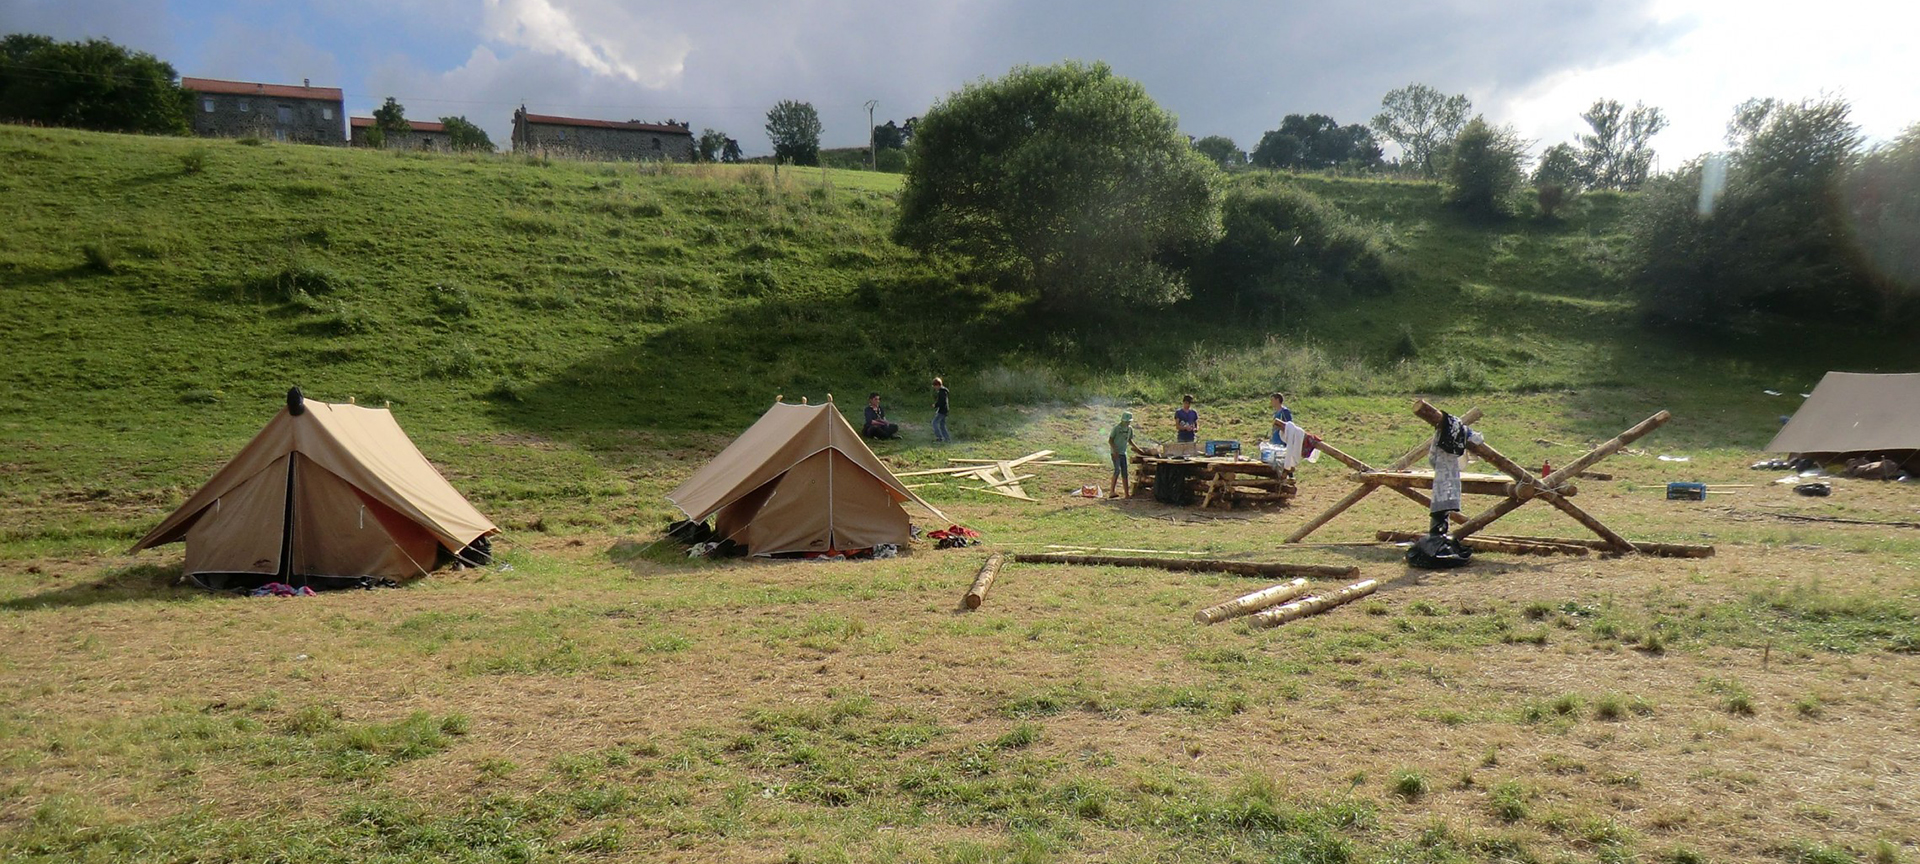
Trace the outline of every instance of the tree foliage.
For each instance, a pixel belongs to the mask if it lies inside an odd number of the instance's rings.
[[[695,150],[694,157],[696,161],[705,162],[719,162],[728,139],[723,132],[709,128],[704,128],[695,140]]]
[[[1382,100],[1382,112],[1373,118],[1370,125],[1384,138],[1400,146],[1404,153],[1403,161],[1418,166],[1426,177],[1438,176],[1439,161],[1436,157],[1447,149],[1468,123],[1472,103],[1464,94],[1448,96],[1427,85],[1411,84],[1387,93]]]
[[[742,162],[743,157],[741,149],[736,139],[726,138],[721,151],[720,161],[730,164]]]
[[[1532,176],[1541,218],[1554,219],[1559,209],[1572,201],[1583,188],[1584,169],[1573,147],[1566,143],[1558,143],[1543,152]]]
[[[179,87],[174,67],[147,53],[132,51],[104,39],[61,43],[45,36],[12,33],[0,39],[0,119],[106,131],[157,134],[185,134],[188,130],[189,95]]]
[[[1212,161],[1223,170],[1233,170],[1243,167],[1247,164],[1247,156],[1230,137],[1219,135],[1210,135],[1196,140],[1193,145],[1194,149]]]
[[[1632,280],[1647,312],[1659,320],[1725,329],[1738,329],[1757,314],[1792,314],[1800,318],[1900,312],[1874,265],[1855,248],[1848,222],[1898,229],[1899,210],[1875,205],[1886,199],[1871,190],[1889,190],[1915,164],[1889,151],[1886,164],[1861,158],[1859,131],[1849,118],[1850,106],[1841,98],[1798,102],[1752,101],[1737,108],[1729,137],[1738,146],[1724,158],[1724,184],[1702,181],[1716,173],[1708,160],[1697,160],[1678,173],[1650,183],[1635,208],[1630,224],[1634,260]],[[1851,181],[1863,183],[1862,194],[1851,199],[1838,193]],[[1911,233],[1887,246],[1869,244],[1884,249],[1911,249]]]
[[[1527,145],[1511,127],[1494,127],[1481,117],[1476,117],[1460,131],[1453,144],[1453,152],[1447,167],[1445,199],[1448,204],[1476,218],[1503,218],[1514,214],[1524,180],[1523,167]]]
[[[1236,187],[1224,198],[1221,237],[1203,262],[1196,292],[1217,299],[1231,299],[1235,308],[1266,306],[1288,300],[1315,300],[1384,293],[1393,287],[1386,246],[1378,232],[1360,224],[1321,197],[1296,187],[1277,183]]]
[[[765,129],[773,148],[776,160],[799,165],[818,165],[819,141],[823,125],[811,103],[783,100],[769,110]]]
[[[1283,118],[1280,128],[1265,133],[1251,156],[1252,163],[1260,167],[1279,169],[1323,170],[1348,165],[1371,169],[1380,165],[1382,153],[1369,127],[1358,124],[1342,126],[1330,116],[1319,114],[1304,115],[1292,114]]]
[[[411,124],[406,120],[404,107],[393,97],[389,96],[381,107],[373,111],[374,128],[380,130],[383,143],[411,133]]]
[[[1853,246],[1871,284],[1882,311],[1894,320],[1913,317],[1920,305],[1920,124],[1914,125],[1896,141],[1866,154],[1845,180],[1841,199]]]
[[[1644,185],[1650,173],[1654,155],[1649,139],[1667,127],[1668,121],[1659,108],[1636,103],[1630,111],[1615,99],[1596,100],[1581,116],[1592,132],[1578,136],[1580,161],[1585,185],[1595,189],[1632,190]]]
[[[1001,79],[969,85],[938,103],[917,123],[913,157],[907,171],[895,233],[897,241],[920,250],[950,250],[971,256],[1055,307],[1166,303],[1186,293],[1177,262],[1212,239],[1219,172],[1179,134],[1175,118],[1156,104],[1138,83],[1119,77],[1104,64],[1069,64],[1017,67]]]
[[[911,142],[915,127],[919,118],[913,116],[900,125],[891,120],[883,124],[874,126],[872,139],[875,150],[902,150]]]
[[[439,119],[448,135],[450,148],[458,152],[494,152],[495,146],[485,131],[462,116],[446,116]]]

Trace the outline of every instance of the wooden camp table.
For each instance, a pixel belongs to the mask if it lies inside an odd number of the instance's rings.
[[[1193,456],[1172,457],[1135,455],[1129,460],[1134,467],[1133,497],[1152,497],[1156,473],[1162,465],[1178,466],[1187,469],[1189,476],[1187,481],[1196,506],[1231,508],[1247,506],[1286,505],[1298,491],[1291,472],[1283,472],[1264,462],[1244,458]]]

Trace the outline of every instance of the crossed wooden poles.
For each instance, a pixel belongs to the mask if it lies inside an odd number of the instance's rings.
[[[1571,481],[1583,471],[1668,422],[1672,416],[1664,409],[1542,478],[1485,444],[1468,443],[1469,450],[1507,475],[1462,475],[1462,493],[1498,496],[1502,501],[1470,519],[1451,512],[1455,539],[1469,537],[1532,500],[1543,500],[1598,535],[1606,552],[1662,552],[1666,544],[1634,544],[1567,499],[1578,493]],[[1322,442],[1319,449],[1358,472],[1353,479],[1362,485],[1286,538],[1287,543],[1297,543],[1378,488],[1387,488],[1429,508],[1432,501],[1420,490],[1432,488],[1433,475],[1406,470],[1430,451],[1431,438],[1380,471]],[[1438,428],[1445,415],[1424,400],[1417,400],[1412,413]],[[1469,425],[1482,415],[1476,407],[1459,418]],[[1679,549],[1712,551],[1710,547],[1673,547]]]

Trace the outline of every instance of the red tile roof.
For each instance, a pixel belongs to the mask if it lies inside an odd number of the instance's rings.
[[[408,121],[410,128],[416,132],[444,132],[445,128],[443,123],[430,121]],[[373,126],[375,122],[373,118],[367,117],[350,117],[350,124],[351,128],[364,128]]]
[[[633,121],[614,121],[573,118],[549,115],[537,115],[528,113],[523,115],[526,122],[534,124],[603,128],[691,135],[690,129],[681,126],[645,123]]]
[[[183,77],[180,82],[183,89],[199,93],[242,95],[255,95],[268,98],[286,98],[343,101],[343,91],[339,88],[302,86],[228,81],[213,79]]]

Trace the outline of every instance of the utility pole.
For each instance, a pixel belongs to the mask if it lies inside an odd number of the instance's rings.
[[[874,130],[874,112],[877,106],[877,100],[869,100],[864,104],[869,113],[869,120],[868,124],[869,132],[869,170],[877,170],[877,152],[874,145],[875,141]]]

